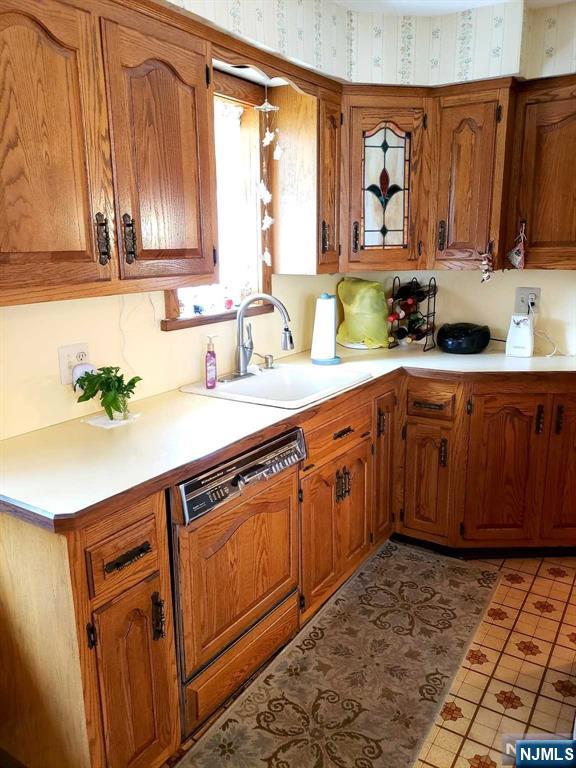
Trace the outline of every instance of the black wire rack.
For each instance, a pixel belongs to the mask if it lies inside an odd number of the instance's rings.
[[[432,276],[426,285],[422,286],[415,276],[407,283],[402,284],[398,276],[394,276],[391,296],[388,301],[389,307],[389,349],[399,346],[399,339],[410,339],[414,341],[424,341],[423,352],[436,348],[435,333],[436,298],[438,289],[436,279]],[[408,303],[413,303],[407,312],[402,306]]]

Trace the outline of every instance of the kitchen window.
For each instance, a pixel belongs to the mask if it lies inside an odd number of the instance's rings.
[[[214,98],[214,123],[216,170],[216,189],[218,220],[218,249],[219,283],[187,287],[169,293],[167,300],[177,301],[178,320],[163,321],[164,328],[204,324],[234,317],[236,307],[246,296],[263,290],[270,291],[270,269],[262,259],[261,204],[257,190],[261,175],[261,150],[260,117],[253,104],[262,102],[255,99],[253,103],[216,94]],[[271,310],[270,306],[252,308],[250,314]]]

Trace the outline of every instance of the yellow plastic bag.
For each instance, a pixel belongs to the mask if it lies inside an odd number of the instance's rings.
[[[337,292],[344,309],[344,321],[340,324],[336,338],[339,343],[345,346],[351,346],[364,345],[368,348],[388,347],[388,308],[383,285],[378,282],[364,280],[357,278],[345,278],[338,284]]]

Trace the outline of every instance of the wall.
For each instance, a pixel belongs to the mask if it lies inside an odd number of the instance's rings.
[[[330,0],[171,0],[176,4],[225,29],[304,65],[349,81],[395,84],[431,85],[521,73],[530,78],[576,71],[576,2],[540,9],[527,8],[523,0],[510,0],[504,3],[442,16],[396,16],[349,11]]]
[[[231,322],[167,333],[160,331],[158,321],[163,315],[163,293],[153,293],[49,303],[3,308],[0,312],[0,437],[8,437],[97,411],[96,403],[77,404],[71,387],[59,383],[57,346],[87,341],[94,365],[117,364],[131,374],[137,373],[144,378],[137,390],[137,399],[159,393],[202,378],[206,334],[212,331],[217,332],[216,347],[220,372],[232,369],[235,325]],[[513,303],[514,287],[521,285],[542,287],[542,309],[540,324],[558,343],[562,351],[576,354],[576,273],[555,271],[498,272],[488,285],[480,285],[478,272],[435,272],[439,285],[438,322],[464,320],[489,323],[495,336],[505,337]],[[274,277],[273,292],[285,302],[292,317],[296,352],[310,347],[315,297],[324,290],[335,291],[339,276],[317,277]],[[280,355],[280,321],[275,314],[252,318],[256,350]],[[366,279],[380,279],[390,286],[393,273],[365,274]],[[421,273],[421,279],[427,279],[428,273]],[[541,350],[547,350],[546,344],[539,344]]]

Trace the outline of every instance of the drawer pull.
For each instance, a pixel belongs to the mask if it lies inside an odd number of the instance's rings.
[[[416,408],[429,410],[440,411],[445,408],[445,403],[438,403],[427,401],[413,401],[413,407]]]
[[[348,435],[353,433],[355,430],[350,426],[338,431],[333,434],[333,439],[336,440],[340,439]]]
[[[535,434],[541,434],[544,429],[544,406],[541,404],[537,406],[537,411],[535,423]]]
[[[109,562],[104,565],[104,571],[109,574],[120,571],[132,564],[153,550],[149,541],[145,540],[141,545],[127,551],[115,559]]]
[[[152,607],[152,617],[153,639],[155,641],[166,637],[166,626],[165,601],[160,596],[159,592],[154,592],[151,597]]]
[[[439,461],[440,467],[447,467],[448,445],[448,441],[446,438],[442,438],[440,442]]]

